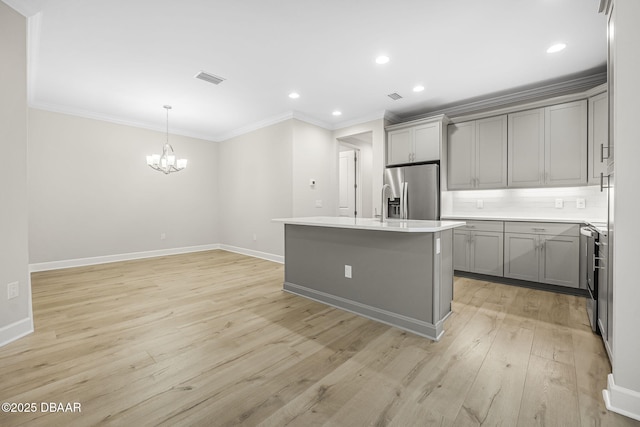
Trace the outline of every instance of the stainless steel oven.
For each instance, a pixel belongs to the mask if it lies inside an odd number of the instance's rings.
[[[592,330],[597,333],[598,331],[597,323],[598,315],[598,276],[596,272],[598,256],[598,248],[599,232],[595,227],[589,226],[585,226],[580,228],[580,242],[581,246],[580,251],[582,258],[580,263],[583,270],[580,275],[586,279],[586,287],[588,294],[586,304],[588,317]]]

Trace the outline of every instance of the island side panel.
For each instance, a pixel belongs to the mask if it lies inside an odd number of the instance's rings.
[[[439,258],[440,266],[440,293],[439,298],[440,310],[438,318],[434,319],[436,322],[447,317],[451,311],[451,304],[453,297],[453,229],[441,231],[440,233],[441,245],[441,253]]]
[[[285,228],[285,290],[288,284],[399,315],[428,325],[433,324],[433,233],[409,233],[295,225],[287,224]],[[345,264],[352,267],[352,279],[345,278]],[[361,313],[376,318],[368,310]],[[359,312],[349,304],[348,309]],[[396,324],[385,317],[383,321]],[[398,325],[407,328],[405,324]]]

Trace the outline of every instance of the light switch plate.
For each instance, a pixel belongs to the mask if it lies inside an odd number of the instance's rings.
[[[585,199],[583,198],[577,198],[576,201],[576,208],[581,209],[585,209],[586,205]]]
[[[483,209],[484,205],[484,204],[482,199],[478,199],[476,203],[477,210],[478,209]]]
[[[8,300],[16,298],[19,296],[19,282],[12,282],[7,285],[7,296]]]
[[[345,265],[345,278],[352,278],[352,266],[350,265]]]
[[[564,208],[563,207],[563,199],[559,198],[555,199],[555,208],[560,209]]]
[[[315,207],[318,208],[322,208],[322,200],[319,199],[315,201]]]

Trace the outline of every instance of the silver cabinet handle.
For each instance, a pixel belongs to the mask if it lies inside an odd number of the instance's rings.
[[[605,187],[604,182],[604,174],[602,171],[600,174],[600,190],[602,193],[604,189],[606,189],[610,188],[609,182],[610,180],[610,176],[608,175],[606,176],[607,180],[607,184]]]
[[[532,230],[537,231],[547,231],[545,230],[547,229],[543,228],[532,227]]]
[[[605,147],[604,144],[600,144],[601,150],[601,164],[604,160],[605,159],[609,159],[610,155],[609,149],[609,145]],[[605,158],[604,153],[604,149],[606,148],[607,150],[607,155]]]

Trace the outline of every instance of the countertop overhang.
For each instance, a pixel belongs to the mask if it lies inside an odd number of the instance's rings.
[[[443,221],[421,220],[407,220],[389,219],[383,222],[376,218],[325,217],[301,217],[297,218],[285,218],[273,219],[272,221],[286,224],[325,227],[355,229],[379,231],[402,232],[425,233],[432,233],[454,228],[464,226],[466,222],[460,221]]]

